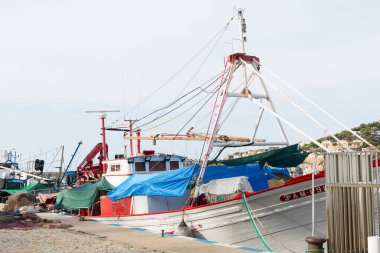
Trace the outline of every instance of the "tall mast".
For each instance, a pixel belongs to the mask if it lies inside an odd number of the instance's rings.
[[[239,25],[240,34],[241,48],[241,53],[245,54],[245,43],[247,39],[246,38],[246,24],[245,20],[243,16],[243,11],[242,9],[238,9],[237,11],[238,15]],[[247,91],[248,83],[247,78],[246,67],[244,64],[242,67],[243,79],[245,88],[245,92],[249,92]]]
[[[259,58],[254,56],[246,55],[245,51],[246,35],[246,23],[244,18],[242,9],[238,9],[237,12],[240,34],[241,48],[241,52],[230,55],[225,58],[225,69],[222,76],[220,85],[218,89],[216,100],[213,108],[208,131],[206,135],[210,137],[205,139],[206,143],[205,148],[202,155],[203,159],[198,177],[194,194],[195,198],[199,196],[199,191],[202,184],[203,178],[208,161],[214,146],[223,147],[227,146],[232,147],[247,146],[247,143],[237,142],[233,142],[217,143],[216,136],[220,128],[220,121],[222,112],[226,101],[228,97],[243,98],[247,98],[251,100],[262,99],[266,100],[268,102],[270,110],[276,113],[274,106],[270,97],[264,81],[260,77],[259,80],[264,92],[263,94],[253,94],[248,90],[249,81],[254,75],[258,76],[260,67]],[[244,89],[242,93],[228,92],[235,72],[240,67],[242,68]],[[262,117],[264,107],[263,106],[255,128],[252,140],[248,144],[252,146],[262,146],[268,143],[255,141],[255,136]],[[288,145],[288,141],[281,123],[277,117],[276,119],[279,129],[283,138],[283,142],[274,142],[270,143],[273,146],[281,146]],[[248,80],[247,76],[247,68],[254,68]]]

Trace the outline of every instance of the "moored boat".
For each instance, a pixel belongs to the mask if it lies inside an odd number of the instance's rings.
[[[121,155],[111,159],[106,159],[107,148],[105,141],[104,112],[101,111],[103,144],[97,144],[97,149],[90,153],[90,160],[99,154],[100,162],[95,166],[88,160],[80,165],[77,172],[81,184],[102,179],[113,185],[114,189],[96,193],[91,205],[81,208],[81,213],[89,218],[106,223],[159,232],[178,234],[178,227],[184,221],[195,237],[218,242],[246,246],[269,251],[282,252],[303,252],[305,248],[304,238],[308,235],[326,235],[325,200],[325,179],[323,171],[313,171],[313,174],[291,177],[286,167],[296,167],[304,161],[308,153],[300,151],[298,145],[289,145],[282,123],[286,124],[311,141],[322,150],[327,151],[327,148],[290,123],[276,111],[267,88],[267,80],[259,73],[262,66],[258,57],[245,54],[246,26],[241,9],[238,14],[242,47],[242,52],[229,55],[225,58],[224,70],[218,79],[221,83],[214,88],[215,100],[207,133],[203,134],[194,133],[190,130],[185,134],[166,134],[156,135],[150,138],[140,136],[140,127],[133,128],[132,119],[129,128],[123,129],[125,140],[138,140],[137,155]],[[227,98],[235,98],[232,109],[240,99],[248,99],[260,107],[259,116],[251,138],[231,137],[219,134],[222,125],[231,112],[222,115]],[[153,152],[140,152],[140,140],[201,140],[205,142],[201,161],[195,165],[183,166],[184,158],[173,154],[157,154]],[[276,148],[260,154],[229,160],[216,161],[218,156],[211,160],[211,152],[217,147],[226,147],[267,146]],[[281,141],[267,141],[256,137],[264,110],[273,116],[281,137]],[[232,80],[238,68],[243,71],[242,92],[235,92],[239,87],[232,89]],[[259,82],[255,87],[260,86],[262,93],[250,91],[254,77]],[[224,165],[211,165],[215,161]]]

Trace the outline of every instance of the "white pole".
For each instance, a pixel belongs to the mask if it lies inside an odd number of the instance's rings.
[[[243,10],[239,8],[238,13],[239,24],[240,30],[240,36],[242,51],[243,55],[245,53],[245,49],[246,35],[245,37],[246,29],[246,25],[245,20],[243,17]],[[244,85],[246,89],[248,85],[246,70],[246,66],[241,66],[243,67],[242,71],[243,73],[243,75]]]
[[[375,236],[371,236],[369,237],[368,238],[368,253],[379,253],[380,251],[380,237]]]
[[[318,153],[314,152],[314,158],[312,170],[312,204],[312,231],[311,236],[314,237],[315,223],[315,195],[314,190],[315,186],[314,173],[316,172],[317,164],[317,154]]]

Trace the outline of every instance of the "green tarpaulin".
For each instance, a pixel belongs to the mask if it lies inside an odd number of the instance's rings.
[[[64,208],[68,210],[78,209],[85,208],[91,208],[96,197],[99,191],[108,191],[114,188],[104,177],[97,183],[88,183],[77,187],[73,189],[65,189],[58,195],[55,206],[57,208]]]
[[[30,184],[22,188],[18,189],[4,189],[0,190],[1,192],[5,192],[11,194],[13,194],[21,192],[30,192],[37,195],[39,191],[40,192],[43,192],[43,190],[51,188],[55,185],[53,184],[44,184],[38,183],[36,184]]]
[[[233,159],[226,160],[222,160],[221,163],[230,166],[235,166],[247,164],[259,163],[261,167],[267,164],[273,167],[293,167],[297,166],[303,162],[310,153],[299,150],[298,145],[299,144],[295,144],[290,146],[278,149],[268,151],[268,152],[250,156]]]

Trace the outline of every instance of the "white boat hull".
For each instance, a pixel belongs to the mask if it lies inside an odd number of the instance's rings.
[[[250,247],[265,250],[265,248],[254,231],[245,208],[242,198],[236,199],[194,208],[189,208],[184,211],[176,211],[116,217],[90,217],[96,220],[108,223],[137,228],[142,228],[158,232],[175,232],[183,216],[185,221],[194,231],[195,237],[207,240]],[[275,188],[252,195],[247,195],[247,200],[255,215],[263,226],[258,224],[260,231],[274,252],[304,252],[307,246],[304,240],[305,236],[310,236],[312,232],[312,197],[310,196],[311,180],[307,180]],[[315,180],[315,226],[314,235],[326,235],[325,199],[324,186],[324,176]]]

